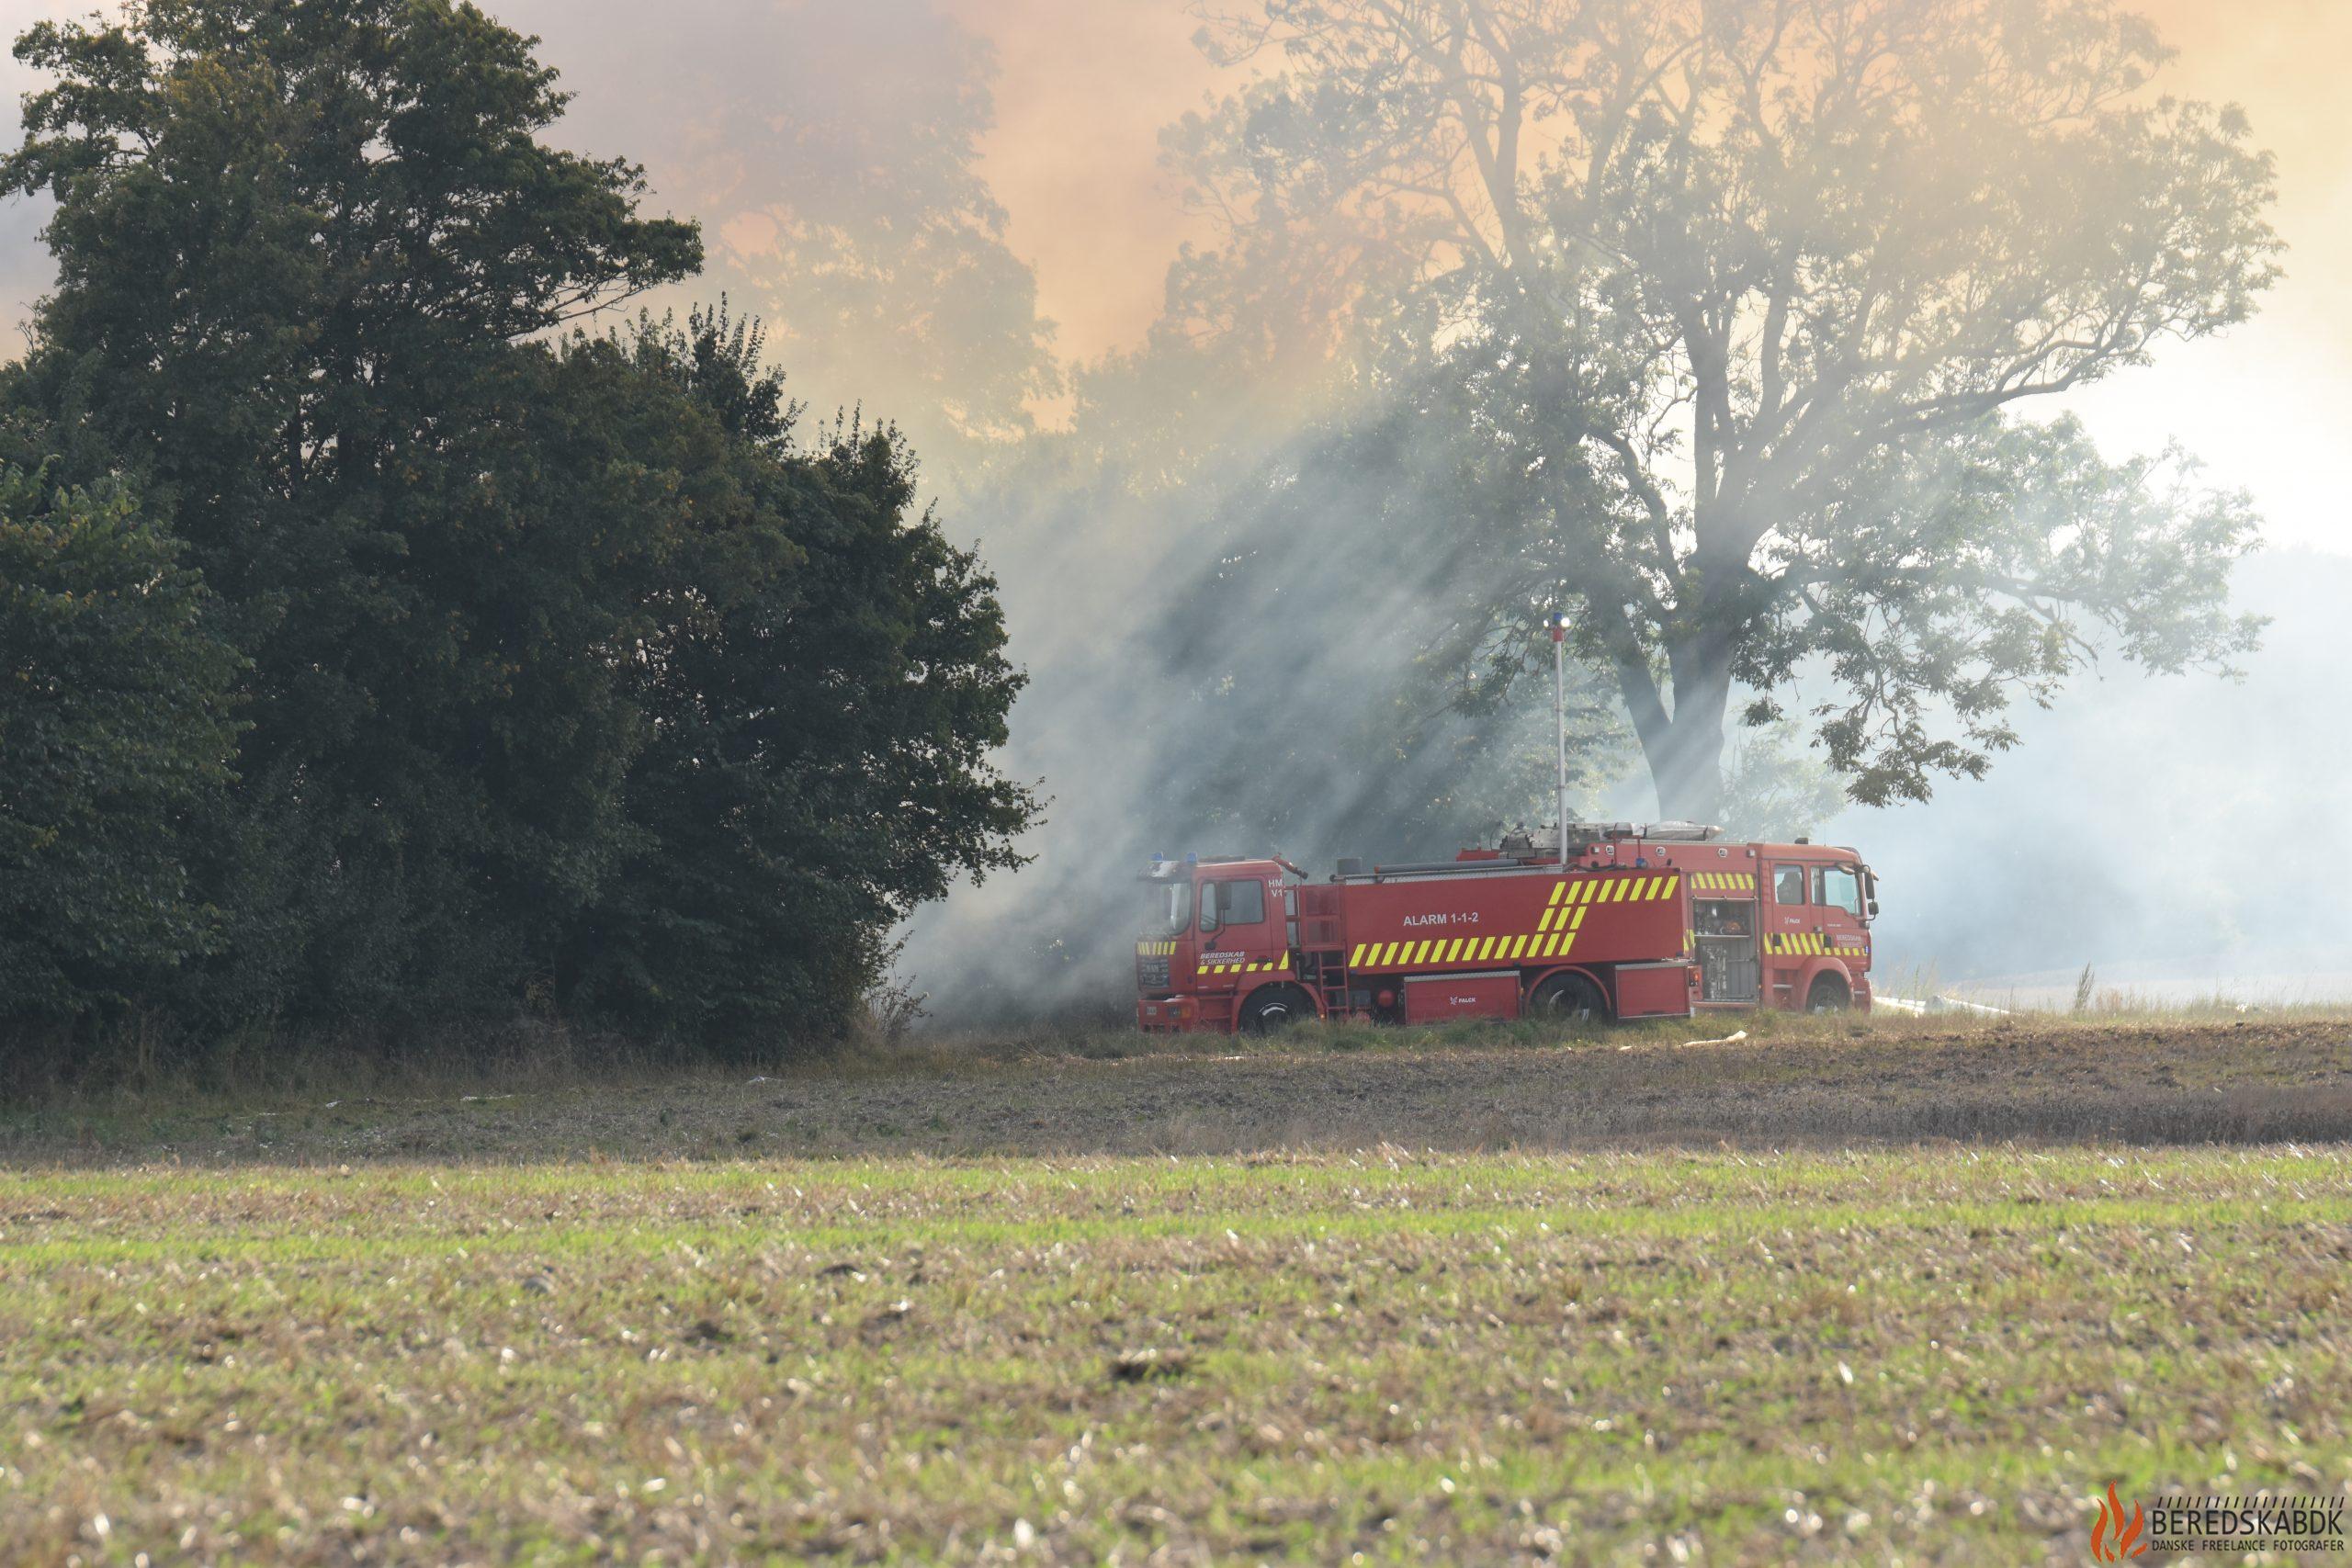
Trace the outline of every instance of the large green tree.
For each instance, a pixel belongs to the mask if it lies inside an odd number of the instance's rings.
[[[1572,605],[1582,652],[1612,672],[1667,814],[1716,817],[1727,720],[1743,688],[1748,719],[1770,723],[1801,675],[1829,677],[1814,731],[1860,801],[1924,795],[1937,773],[1975,773],[2013,736],[2002,715],[2015,695],[2045,698],[2102,637],[2156,671],[2226,661],[2255,635],[2223,603],[2228,568],[2254,536],[2242,502],[2197,493],[2175,466],[2103,462],[2073,427],[2030,423],[2019,411],[2245,319],[2274,276],[2270,164],[2236,113],[2150,96],[2165,51],[2146,23],[2104,0],[1272,0],[1241,15],[1209,15],[1210,48],[1272,66],[1253,85],[1170,133],[1170,152],[1228,243],[1176,275],[1170,319],[1205,335],[1306,313],[1464,377],[1484,412],[1476,434],[1556,489],[1487,510],[1516,565],[1486,585],[1487,658],[1508,674],[1543,607]]]
[[[192,813],[180,844],[196,886],[220,911],[214,958],[193,971],[175,1000],[189,1021],[439,1022],[532,1003],[662,1033],[808,1035],[835,1027],[876,972],[888,925],[956,874],[1001,864],[1035,803],[987,764],[1020,678],[1005,662],[991,582],[910,508],[910,457],[893,439],[851,430],[802,451],[777,380],[757,370],[751,336],[714,321],[557,342],[564,323],[691,272],[700,254],[693,225],[641,216],[639,172],[548,146],[564,98],[525,39],[449,0],[155,0],[110,21],[32,28],[17,52],[54,80],[27,100],[25,143],[0,169],[0,186],[52,193],[59,278],[17,391],[63,430],[70,478],[133,469],[220,602],[220,625],[249,664],[234,784]]]
[[[649,321],[626,342],[582,341],[553,368],[567,389],[547,401],[605,422],[578,473],[576,504],[594,515],[656,504],[649,488],[675,498],[660,510],[677,519],[662,558],[638,580],[634,626],[616,666],[645,736],[621,793],[623,862],[564,934],[556,967],[560,991],[591,1011],[650,1027],[736,1040],[839,1031],[855,1000],[882,976],[892,927],[963,873],[977,877],[1021,863],[1011,841],[1035,816],[1036,798],[990,763],[1024,678],[1004,660],[1005,630],[992,579],[914,505],[910,456],[892,433],[834,424],[802,445],[779,378],[761,367],[757,331],[699,315],[683,332]]]
[[[17,52],[54,82],[25,101],[25,144],[0,167],[0,185],[56,197],[48,233],[60,281],[39,312],[40,372],[146,474],[254,664],[239,800],[205,845],[232,914],[231,964],[214,1002],[221,1011],[379,1012],[492,996],[508,984],[526,930],[581,900],[608,847],[599,816],[630,743],[621,710],[561,699],[607,622],[584,570],[616,566],[580,553],[563,518],[501,505],[469,451],[516,397],[509,347],[583,310],[692,270],[700,252],[692,226],[638,215],[636,171],[551,150],[538,139],[564,102],[525,41],[470,7],[437,0],[159,0],[107,23],[36,25]]]

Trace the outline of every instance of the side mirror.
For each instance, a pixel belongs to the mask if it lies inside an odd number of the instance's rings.
[[[1880,907],[1877,899],[1873,898],[1869,901],[1867,908],[1869,915],[1874,918],[1880,914]]]

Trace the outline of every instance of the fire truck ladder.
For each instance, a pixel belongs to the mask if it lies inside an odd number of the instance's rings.
[[[1316,969],[1316,981],[1326,1015],[1332,1018],[1345,1017],[1349,1008],[1349,987],[1344,951],[1328,950],[1310,955]]]
[[[1327,1016],[1344,1017],[1350,1005],[1345,948],[1340,944],[1339,920],[1329,915],[1308,914],[1300,922],[1302,976],[1311,976]]]

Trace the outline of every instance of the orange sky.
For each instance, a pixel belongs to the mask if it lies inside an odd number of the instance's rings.
[[[2259,141],[2278,152],[2282,196],[2276,220],[2290,246],[2287,277],[2256,321],[2214,343],[2176,349],[2077,400],[2077,409],[2110,448],[2146,449],[2175,437],[2206,458],[2213,479],[2255,491],[2278,540],[2351,548],[2333,476],[2352,406],[2352,107],[2342,63],[2352,57],[2352,0],[2142,0],[2180,55],[2164,83],[2180,95],[2242,103],[2252,116]],[[957,17],[992,40],[1000,55],[999,128],[986,145],[985,173],[1011,213],[1011,243],[1036,269],[1043,310],[1059,322],[1061,351],[1081,358],[1136,342],[1153,316],[1169,257],[1192,230],[1156,160],[1159,128],[1201,102],[1217,81],[1188,39],[1196,25],[1175,0],[945,0]]]
[[[1188,40],[1197,25],[1176,0],[945,0],[947,10],[994,43],[1003,73],[996,94],[1000,125],[987,144],[985,172],[1011,212],[1014,247],[1036,266],[1049,311],[1063,324],[1064,349],[1084,357],[1132,341],[1150,321],[1168,254],[1191,231],[1156,163],[1158,130],[1209,95],[1219,79]],[[2352,0],[2142,0],[2180,53],[2168,80],[2184,96],[2238,101],[2251,109],[2262,141],[2280,153],[2283,190],[2281,219],[2292,238],[2344,242],[2352,224],[2352,112],[2345,108],[2343,61],[2352,53]]]
[[[2352,420],[2352,99],[2342,65],[2352,55],[2352,0],[2141,0],[2181,53],[2165,84],[2184,95],[2240,102],[2251,112],[2258,140],[2278,154],[2282,197],[2276,219],[2290,245],[2287,277],[2256,321],[2217,342],[2166,351],[2153,369],[2128,373],[2078,399],[2075,406],[2110,449],[2147,449],[2174,437],[2208,459],[2212,478],[2252,490],[2270,517],[2272,538],[2352,549],[2334,473]],[[1080,359],[1138,342],[1157,308],[1167,265],[1180,242],[1198,235],[1157,163],[1159,130],[1201,101],[1218,81],[1189,40],[1197,24],[1179,0],[941,0],[962,23],[990,39],[999,55],[998,128],[986,143],[984,172],[1010,213],[1012,248],[1035,266],[1043,310],[1060,323],[1060,352]],[[27,211],[11,203],[0,209],[0,322],[13,321],[45,280]],[[87,10],[92,0],[0,0],[20,18]],[[0,61],[0,85],[13,93],[26,84],[10,62]]]

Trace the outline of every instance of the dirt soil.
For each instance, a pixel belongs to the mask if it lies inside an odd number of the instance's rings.
[[[1924,1141],[2102,1141],[2138,1145],[2352,1141],[2352,1019],[2307,1018],[2230,1022],[2080,1025],[2059,1020],[1924,1031],[1826,1022],[1797,1036],[1690,1046],[1674,1033],[1610,1034],[1550,1045],[1398,1043],[1350,1052],[1310,1037],[1254,1050],[1210,1041],[1210,1055],[997,1059],[934,1049],[887,1063],[485,1094],[203,1105],[132,1101],[56,1108],[0,1120],[0,1162],[107,1165],[175,1159],[200,1163],[666,1157],[729,1159],[874,1155],[1228,1154],[1276,1149],[1549,1149],[1671,1144],[1768,1147]]]

